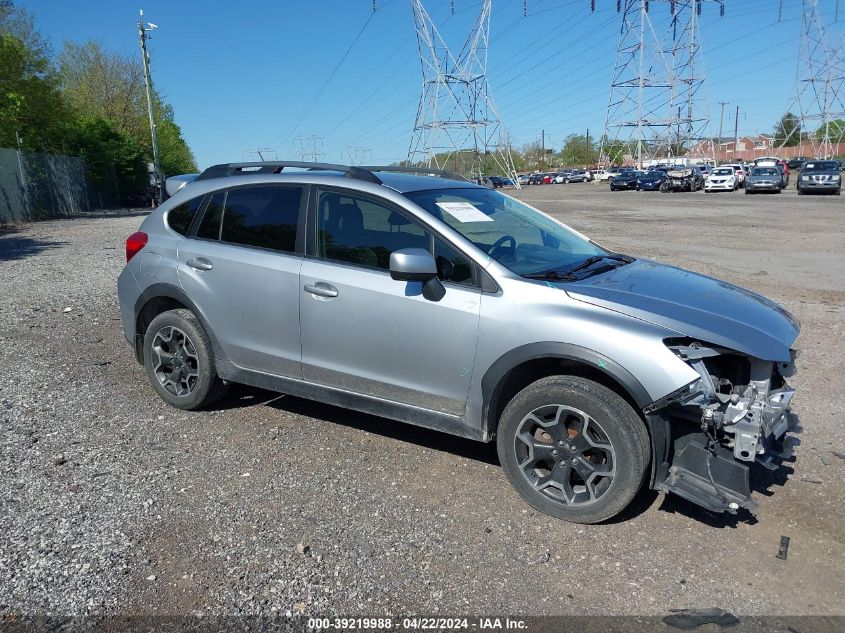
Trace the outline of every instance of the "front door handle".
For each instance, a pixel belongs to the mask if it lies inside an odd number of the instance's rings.
[[[317,282],[314,284],[307,284],[303,287],[305,291],[311,294],[322,297],[333,298],[338,296],[338,290],[333,286],[324,282]]]
[[[205,258],[199,257],[194,259],[190,259],[186,262],[188,266],[198,270],[205,271],[212,270],[213,264]]]

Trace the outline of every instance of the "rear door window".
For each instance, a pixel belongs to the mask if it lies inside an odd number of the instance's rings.
[[[213,195],[206,208],[201,222],[196,234],[200,238],[216,240],[220,239],[220,227],[226,192],[220,192]]]
[[[297,229],[304,196],[304,188],[294,186],[263,186],[230,190],[226,197],[221,236],[222,241],[237,244],[286,252],[295,252]]]
[[[170,210],[167,214],[166,222],[171,229],[184,236],[187,235],[191,225],[204,200],[204,196],[199,196],[180,205]]]

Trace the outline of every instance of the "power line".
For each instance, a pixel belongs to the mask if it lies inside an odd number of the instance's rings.
[[[288,140],[308,115],[338,71],[372,20],[376,12],[374,11],[369,16],[347,49],[309,103],[298,118],[295,123],[286,136],[277,146],[277,148],[286,143]]]

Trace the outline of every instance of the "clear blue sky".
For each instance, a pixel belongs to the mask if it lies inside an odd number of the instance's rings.
[[[141,4],[147,20],[160,26],[149,43],[155,83],[170,103],[200,166],[243,159],[245,148],[270,146],[283,158],[298,158],[297,136],[321,135],[326,160],[349,162],[346,147],[366,147],[373,151],[368,161],[380,163],[406,158],[421,86],[421,74],[409,0],[376,0],[377,12],[372,16],[372,0],[255,0],[248,2],[139,0],[135,3],[111,0],[17,0],[35,15],[38,26],[58,51],[63,40],[97,39],[110,48],[138,55],[136,19]],[[560,149],[562,138],[574,132],[602,133],[621,20],[613,0],[596,0],[597,12],[590,13],[590,0],[528,0],[528,17],[523,17],[523,0],[493,0],[488,74],[493,101],[517,145],[537,139],[544,128],[548,145]],[[725,136],[733,133],[735,107],[740,106],[739,133],[770,132],[791,101],[794,90],[801,20],[801,0],[783,0],[782,21],[778,23],[778,0],[726,0],[726,16],[720,19],[717,5],[705,2],[699,28],[707,80],[704,90],[715,136],[719,123],[719,101],[725,101]],[[450,16],[450,0],[430,0],[425,4],[447,41],[458,49],[480,6],[478,0],[454,0],[456,15]],[[330,81],[330,75],[364,26],[362,34]],[[819,0],[832,22],[835,0]],[[844,14],[830,32],[839,38],[845,18]]]

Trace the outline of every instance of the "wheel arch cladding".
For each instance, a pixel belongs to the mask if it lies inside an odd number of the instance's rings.
[[[501,414],[508,402],[527,385],[541,378],[552,375],[573,375],[593,380],[617,393],[639,413],[653,400],[639,381],[623,367],[616,362],[590,349],[567,343],[541,342],[526,345],[513,349],[502,356],[487,369],[481,381],[483,402],[482,423],[486,437],[493,437]]]
[[[143,343],[146,329],[155,317],[164,312],[176,309],[186,309],[193,313],[205,331],[213,348],[216,360],[226,358],[211,327],[198,307],[185,293],[181,288],[168,284],[153,284],[145,289],[138,298],[135,305],[135,333],[134,337],[136,358],[141,365],[144,361],[143,354]]]

